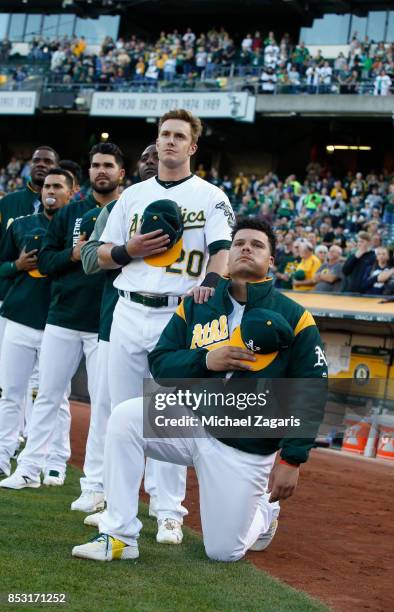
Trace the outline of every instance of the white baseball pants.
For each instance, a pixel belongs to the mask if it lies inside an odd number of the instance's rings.
[[[18,437],[24,417],[24,409],[31,395],[31,378],[38,365],[40,353],[43,331],[38,330],[12,321],[8,321],[5,329],[1,351],[0,366],[2,374],[2,397],[0,401],[0,467],[7,473],[10,469],[10,461],[18,445]],[[47,470],[54,469],[64,473],[70,453],[69,433],[71,420],[67,396],[63,396],[57,424],[48,449],[47,464]]]
[[[28,438],[28,433],[29,423],[31,419],[31,415],[33,407],[34,399],[38,395],[39,379],[39,363],[38,358],[34,364],[34,368],[31,376],[29,380],[28,391],[26,395],[26,400],[25,405],[24,414],[21,421],[21,432],[24,438]]]
[[[194,465],[199,483],[200,507],[204,544],[207,555],[212,559],[220,561],[238,561],[261,534],[266,532],[272,521],[279,513],[279,503],[268,503],[267,487],[269,475],[274,462],[276,453],[265,456],[246,453],[228,446],[206,434],[201,426],[195,429],[195,438],[163,438],[147,439],[143,437],[143,398],[136,398],[116,406],[109,420],[105,447],[104,470],[104,484],[108,508],[100,521],[99,530],[132,545],[138,537],[142,524],[137,517],[139,488],[143,474],[145,456],[158,460],[185,466]],[[183,413],[180,407],[179,416]]]
[[[1,316],[0,317],[0,348],[1,350],[2,341],[7,320]],[[0,301],[0,309],[1,307],[4,301]],[[0,375],[1,377],[1,373],[0,371]]]
[[[45,460],[52,434],[55,430],[61,404],[64,396],[77,369],[83,355],[85,354],[88,379],[88,389],[92,401],[94,401],[94,388],[95,364],[98,342],[96,333],[84,332],[47,324],[43,335],[40,358],[39,392],[35,402],[29,429],[29,435],[26,446],[18,458],[18,471],[31,478],[36,479],[45,467]],[[52,465],[51,469],[55,469]]]
[[[143,379],[150,377],[147,355],[156,345],[161,333],[173,314],[177,306],[177,299],[172,299],[172,305],[162,308],[153,308],[144,306],[120,297],[115,309],[111,331],[109,357],[109,388],[112,407],[116,407],[120,402],[143,395]],[[145,475],[145,489],[153,501],[159,519],[168,518],[173,518],[181,522],[187,511],[182,505],[185,496],[186,484],[186,468],[182,466],[153,461],[147,459]]]
[[[28,423],[30,417],[33,404],[33,400],[32,396],[33,392],[38,389],[38,369],[37,364],[33,371],[31,379],[29,385],[29,391],[26,395],[24,410],[21,415],[20,430],[21,434],[27,437]],[[0,352],[5,331],[8,320],[0,316]],[[0,390],[2,387],[1,377],[2,375],[2,370],[0,367]],[[0,309],[3,303],[4,302],[0,301]]]
[[[7,319],[6,319],[1,316],[0,317],[0,353],[4,334],[6,325],[7,323]],[[0,367],[0,391],[2,388],[2,371]],[[0,310],[3,303],[3,301],[0,301]]]
[[[86,446],[84,466],[83,468],[85,477],[80,478],[81,490],[103,491],[103,474],[104,452],[105,437],[107,428],[107,423],[111,413],[111,403],[109,393],[108,368],[109,342],[99,340],[96,361],[96,379],[95,398],[91,405],[91,412],[88,437]]]

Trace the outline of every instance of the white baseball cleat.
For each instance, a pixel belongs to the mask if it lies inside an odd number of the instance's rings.
[[[104,494],[100,492],[90,490],[86,490],[81,493],[80,497],[71,504],[71,510],[79,511],[89,513],[93,513],[100,510],[104,508]]]
[[[19,472],[15,472],[10,476],[0,482],[0,487],[5,488],[17,490],[25,488],[38,488],[42,485],[40,479],[35,480]]]
[[[104,510],[88,515],[84,520],[84,524],[88,526],[99,527],[99,522],[102,517]]]
[[[275,535],[278,525],[278,520],[274,519],[271,523],[268,529],[265,533],[261,534],[254,544],[248,550],[255,551],[262,551],[266,549],[271,543]]]
[[[99,561],[126,560],[130,560],[137,559],[139,556],[138,544],[129,545],[107,534],[99,533],[94,539],[83,545],[75,546],[72,551],[72,556],[85,559],[89,559]]]
[[[181,544],[183,537],[182,529],[180,522],[174,519],[170,518],[166,518],[158,521],[158,530],[156,538],[156,542],[163,544]]]
[[[58,471],[54,470],[50,470],[45,476],[43,482],[44,485],[49,486],[61,486],[64,484],[65,478],[65,474],[63,474]]]

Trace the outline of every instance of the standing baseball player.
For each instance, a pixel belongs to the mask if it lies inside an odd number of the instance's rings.
[[[85,476],[81,479],[81,496],[71,504],[71,509],[86,512],[94,512],[104,504],[103,481],[103,462],[105,435],[107,426],[107,422],[111,412],[111,403],[109,393],[108,358],[110,333],[114,309],[118,300],[118,292],[112,284],[121,270],[117,269],[106,271],[100,316],[99,341],[97,356],[96,375],[97,385],[95,397],[96,401],[91,406],[90,422],[85,454],[84,469]],[[83,267],[86,274],[94,274],[101,271],[98,262],[98,249],[101,245],[100,238],[106,225],[109,215],[115,204],[116,199],[101,210],[98,209],[91,211],[84,216],[83,223],[91,215],[99,213],[92,233],[89,240],[81,249],[81,258]],[[138,171],[142,182],[157,175],[158,159],[155,144],[147,147],[143,152],[138,163]],[[85,523],[97,525],[99,514],[97,513],[85,518]]]
[[[59,158],[57,152],[47,145],[42,145],[35,150],[32,156],[31,165],[31,177],[25,189],[5,195],[0,201],[0,240],[3,238],[9,226],[16,218],[36,213],[40,210],[41,204],[40,196],[45,177],[48,171],[58,165]],[[0,278],[0,305],[12,283],[12,280],[8,278]],[[5,323],[0,316],[0,347]]]
[[[0,266],[0,277],[13,278],[13,283],[5,298],[0,314],[7,321],[3,340],[0,363],[0,370],[2,374],[2,397],[0,401],[0,476],[10,475],[10,461],[17,447],[19,428],[28,387],[28,381],[38,363],[43,333],[47,318],[51,292],[51,278],[37,271],[37,259],[43,238],[56,212],[68,204],[72,195],[73,180],[69,173],[59,168],[53,168],[47,173],[42,190],[43,212],[18,218],[9,227],[0,245],[0,259],[4,262]],[[44,484],[51,485],[59,484],[59,474],[64,473],[67,459],[70,453],[69,437],[70,415],[67,397],[65,397],[61,405],[56,433],[52,438],[44,473]]]
[[[156,347],[148,358],[154,379],[187,378],[212,379],[216,390],[235,390],[237,407],[232,409],[225,403],[211,405],[203,400],[199,418],[193,419],[193,410],[181,404],[169,412],[151,412],[153,418],[171,416],[176,421],[182,417],[192,419],[186,434],[175,428],[176,435],[171,436],[171,426],[155,437],[143,437],[143,398],[135,398],[116,406],[108,423],[104,462],[107,509],[100,520],[98,537],[86,544],[74,547],[73,556],[95,560],[134,559],[139,556],[137,541],[142,524],[137,517],[139,487],[143,473],[145,456],[182,465],[194,465],[199,483],[201,518],[205,551],[212,560],[237,562],[249,550],[265,550],[271,542],[277,528],[278,500],[290,497],[297,486],[300,464],[306,461],[314,439],[303,437],[294,428],[283,438],[249,436],[225,438],[210,433],[203,426],[203,418],[209,418],[214,413],[221,418],[236,414],[240,418],[247,412],[240,412],[239,400],[245,401],[245,390],[257,390],[259,379],[294,379],[313,379],[301,398],[291,395],[293,408],[313,426],[302,431],[316,431],[316,425],[321,418],[325,402],[327,366],[318,330],[310,313],[274,289],[272,281],[267,275],[275,250],[275,238],[271,228],[264,222],[247,219],[234,228],[228,264],[229,278],[221,279],[212,298],[207,303],[197,304],[189,297],[183,301],[164,330]],[[253,415],[267,414],[265,402],[256,410],[257,395],[249,400]],[[278,418],[283,410],[275,401],[273,407]],[[280,460],[273,464],[280,449]]]
[[[222,191],[191,173],[190,161],[197,149],[197,142],[202,130],[200,120],[187,111],[180,109],[166,113],[160,120],[156,146],[159,159],[158,176],[126,189],[111,212],[101,240],[106,243],[99,248],[99,264],[104,269],[122,268],[114,283],[119,293],[119,299],[115,309],[111,331],[109,353],[110,391],[111,403],[114,407],[124,400],[142,395],[143,379],[149,376],[148,353],[155,345],[161,332],[171,317],[183,295],[194,288],[195,299],[201,302],[208,298],[219,275],[225,271],[234,215],[228,200]],[[179,544],[182,540],[182,521],[186,511],[182,504],[185,493],[186,468],[149,461],[146,468],[145,487],[151,498],[151,509],[158,517],[157,542]],[[150,231],[143,233],[145,217]],[[178,235],[183,224],[183,235]]]
[[[51,302],[41,347],[39,393],[35,402],[26,447],[19,456],[17,468],[13,475],[0,482],[0,486],[15,489],[40,486],[40,473],[44,468],[48,445],[54,430],[61,401],[82,358],[85,353],[90,399],[94,402],[95,363],[98,341],[99,314],[104,280],[104,274],[86,276],[83,272],[80,253],[82,245],[86,243],[85,235],[79,234],[83,214],[99,205],[104,206],[113,200],[116,195],[120,179],[122,158],[116,145],[102,143],[94,146],[90,153],[91,166],[89,172],[93,190],[91,195],[84,201],[72,203],[58,212],[49,227],[38,260],[39,272],[52,276]],[[59,479],[64,480],[66,474],[59,474]]]

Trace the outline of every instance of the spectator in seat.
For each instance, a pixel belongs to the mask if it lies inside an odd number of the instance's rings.
[[[165,80],[170,82],[174,80],[176,75],[176,53],[173,52],[166,60],[164,64],[164,78]]]
[[[322,67],[319,68],[320,86],[320,92],[327,94],[331,92],[332,74],[332,69],[328,61],[325,61]]]
[[[334,185],[330,193],[330,198],[335,199],[338,193],[341,193],[343,200],[347,200],[347,193],[345,189],[344,189],[340,180],[336,180],[338,181],[335,181]]]
[[[341,260],[342,254],[342,247],[333,244],[328,251],[327,257],[327,261],[322,264],[314,276],[314,280],[316,283],[314,290],[324,292],[340,292],[343,277]]]
[[[294,66],[291,66],[288,72],[289,82],[291,86],[291,92],[295,94],[299,92],[299,89],[301,84],[299,71],[297,69],[296,65],[292,65]]]
[[[328,247],[322,244],[318,245],[315,249],[315,254],[319,259],[322,265],[323,265],[327,262],[328,254]]]
[[[362,289],[364,293],[372,295],[382,295],[391,280],[394,279],[394,267],[390,263],[390,255],[388,249],[384,247],[378,247],[375,252],[376,256],[376,260],[374,264],[367,269],[362,285]]]
[[[371,236],[366,232],[361,231],[358,235],[357,242],[357,248],[354,254],[350,255],[345,262],[343,268],[344,279],[343,290],[347,292],[356,293],[361,293],[363,289],[364,279],[368,269],[375,263],[375,255],[371,249]]]
[[[14,156],[13,156],[7,166],[7,170],[9,175],[13,178],[17,176],[21,169],[21,162]]]
[[[381,96],[385,96],[390,95],[392,82],[390,77],[386,74],[385,70],[381,70],[379,74],[375,79],[374,84],[374,95],[376,96],[380,95]]]
[[[282,251],[278,252],[275,261],[275,266],[274,270],[275,274],[275,287],[282,289],[292,289],[292,276],[296,270],[299,262],[300,262],[300,258],[298,254],[298,244],[293,243],[292,237],[289,234],[284,237],[284,247]]]
[[[275,73],[273,68],[264,68],[260,77],[261,81],[261,93],[266,94],[274,94],[277,81],[277,76]]]
[[[300,249],[301,261],[298,265],[295,273],[293,276],[293,289],[297,291],[308,291],[312,290],[315,284],[314,278],[315,274],[321,265],[321,262],[317,256],[313,252],[313,245],[309,242],[304,240],[300,242]]]

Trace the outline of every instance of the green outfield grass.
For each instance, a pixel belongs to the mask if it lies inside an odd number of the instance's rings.
[[[217,611],[319,611],[328,610],[325,606],[267,576],[247,561],[230,564],[212,562],[206,558],[201,539],[187,528],[182,546],[163,546],[155,543],[156,523],[147,516],[146,505],[141,505],[141,519],[145,526],[139,541],[140,560],[105,563],[73,559],[70,554],[73,545],[83,543],[95,535],[95,530],[83,525],[83,514],[69,511],[70,504],[79,494],[78,471],[70,468],[67,481],[62,488],[46,487],[16,491],[0,490],[0,591],[3,595],[8,592],[67,593],[67,610],[96,611],[184,611],[192,609],[196,612],[212,610]],[[14,608],[55,610],[63,606],[45,605],[4,606],[4,598],[0,608],[10,610]]]

